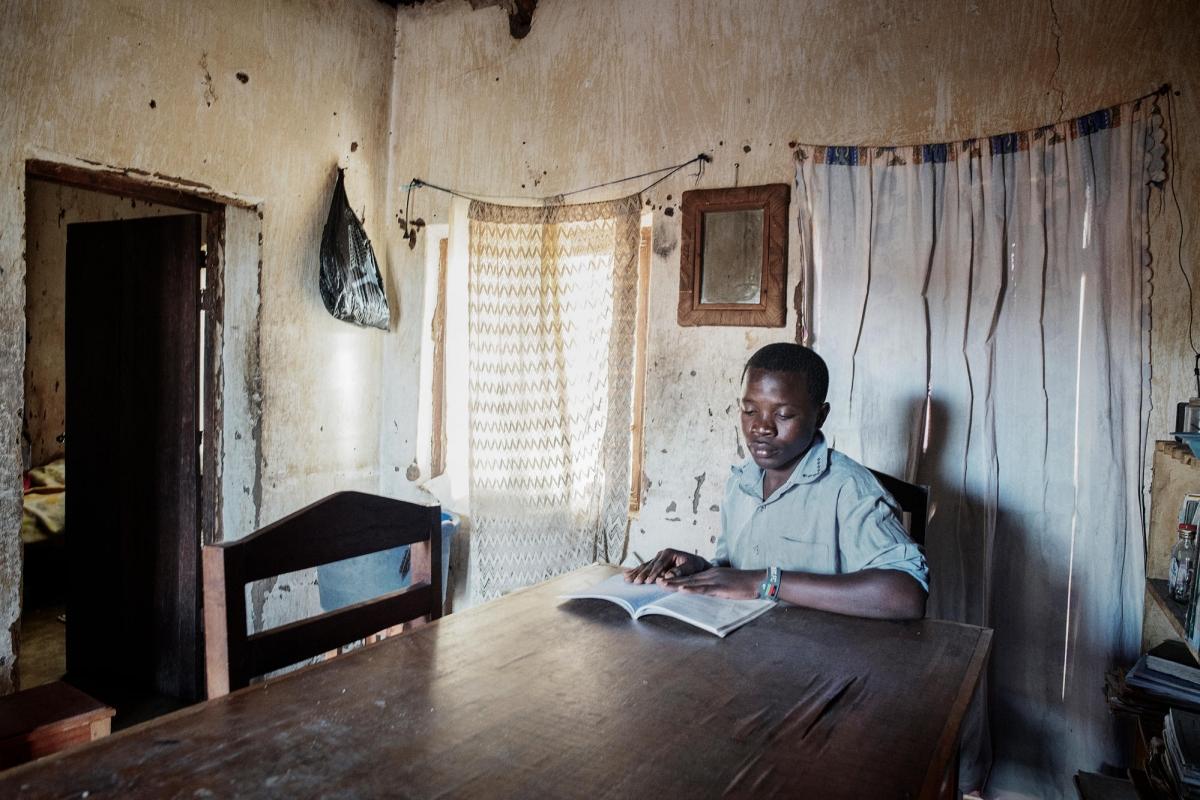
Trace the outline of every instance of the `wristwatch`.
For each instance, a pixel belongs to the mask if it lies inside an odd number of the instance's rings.
[[[781,570],[778,566],[767,567],[765,579],[760,585],[757,596],[760,599],[766,599],[778,601],[778,595],[781,579]]]

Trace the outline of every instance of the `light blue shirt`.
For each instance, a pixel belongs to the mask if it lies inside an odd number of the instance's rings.
[[[741,569],[764,569],[770,566],[819,574],[838,574],[870,569],[895,569],[911,575],[928,592],[928,568],[922,549],[912,541],[901,523],[896,503],[866,467],[828,447],[821,432],[785,482],[767,499],[762,498],[763,471],[751,458],[732,468],[721,510],[722,529],[713,564]]]

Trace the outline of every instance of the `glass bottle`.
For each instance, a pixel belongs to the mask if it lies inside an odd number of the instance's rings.
[[[1197,563],[1196,526],[1188,523],[1178,523],[1178,540],[1172,551],[1169,572],[1169,593],[1174,600],[1185,603],[1190,602]]]

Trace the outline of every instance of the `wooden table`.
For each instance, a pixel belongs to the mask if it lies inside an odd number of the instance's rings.
[[[932,797],[956,752],[958,728],[989,653],[990,630],[931,620],[907,623],[868,621],[790,607],[777,608],[722,640],[666,617],[631,620],[623,610],[603,600],[558,601],[557,595],[598,582],[614,570],[595,565],[340,657],[181,711],[77,749],[0,774],[0,797],[483,797],[542,798],[781,796],[844,798]]]

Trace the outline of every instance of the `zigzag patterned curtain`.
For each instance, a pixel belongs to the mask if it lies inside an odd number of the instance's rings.
[[[470,596],[473,603],[489,599],[597,560],[621,561],[627,529],[632,409],[631,395],[640,211],[640,198],[636,195],[612,202],[541,207],[511,207],[473,201],[469,211],[469,386],[472,531],[469,556]]]

